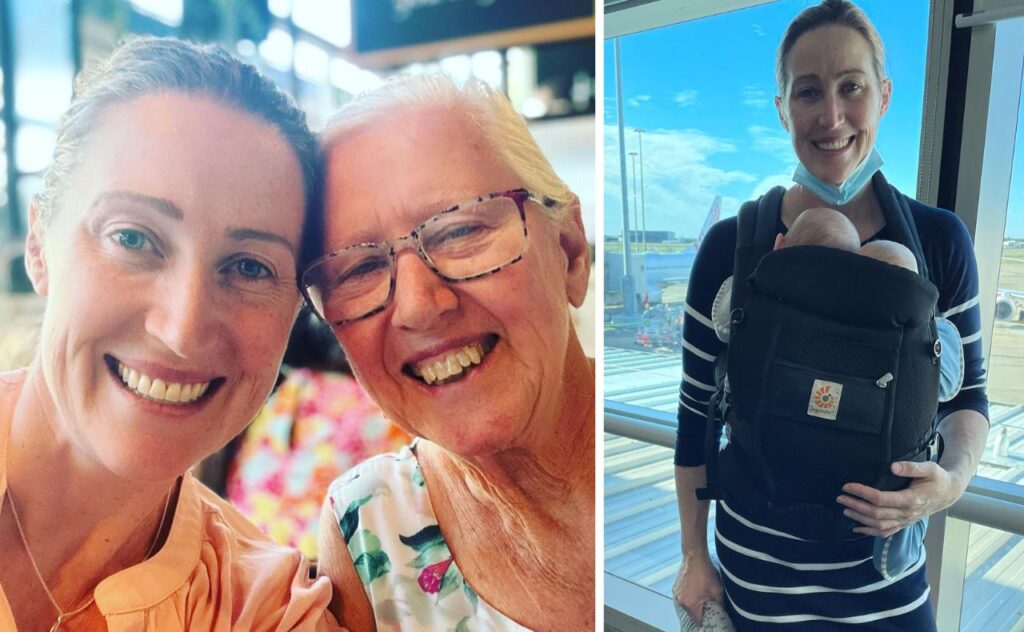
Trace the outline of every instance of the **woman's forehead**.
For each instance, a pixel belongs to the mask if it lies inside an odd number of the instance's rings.
[[[328,153],[326,208],[329,223],[360,221],[359,216],[367,213],[383,217],[393,213],[409,218],[420,216],[426,217],[473,197],[523,186],[514,171],[484,139],[478,127],[463,116],[454,117],[423,111],[411,120],[386,122],[350,136],[334,144]]]
[[[829,25],[810,30],[800,36],[793,45],[787,57],[786,64],[788,73],[793,80],[811,73],[821,74],[821,68],[828,68],[831,75],[842,73],[857,72],[866,73],[872,68],[873,56],[870,43],[856,30],[845,26]]]
[[[304,203],[300,167],[286,140],[275,128],[237,109],[211,100],[174,93],[150,95],[111,106],[100,119],[81,149],[78,164],[67,184],[69,190],[61,205],[87,203],[106,190],[123,190],[174,201],[187,212],[209,207],[225,215],[236,213],[250,214],[284,224],[298,224]]]

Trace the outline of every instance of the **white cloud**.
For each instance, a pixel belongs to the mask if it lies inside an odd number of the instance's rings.
[[[762,177],[754,186],[748,199],[754,199],[775,186],[788,187],[792,185],[792,174],[798,162],[789,135],[781,127],[777,129],[754,125],[750,126],[747,130],[751,138],[751,145],[755,150],[774,157],[780,164],[776,173]]]
[[[686,91],[677,92],[673,99],[675,103],[681,107],[684,107],[695,104],[697,101],[698,92],[695,90],[684,90]]]
[[[757,125],[746,128],[751,138],[751,145],[756,150],[768,154],[787,165],[795,165],[796,158],[790,137],[782,128],[775,129]]]
[[[643,203],[648,230],[670,230],[680,236],[697,237],[714,198],[727,186],[734,183],[754,183],[758,177],[745,171],[724,169],[709,163],[718,155],[738,152],[736,144],[698,130],[677,130],[651,129],[643,135]],[[604,125],[605,178],[605,235],[621,234],[623,207],[622,200],[623,184],[620,166],[620,152],[617,126]],[[626,132],[626,175],[628,211],[633,222],[634,190],[631,152],[640,151],[636,134]],[[723,215],[734,213],[740,201],[730,198],[723,201]],[[641,171],[638,157],[635,187],[640,187]],[[636,199],[639,206],[641,196],[637,192]]]
[[[646,103],[651,101],[652,97],[649,95],[645,95],[641,94],[627,99],[626,102],[629,106],[634,107],[638,107]]]
[[[770,175],[763,178],[754,186],[748,199],[752,200],[767,192],[770,189],[776,186],[781,186],[788,188],[793,185],[792,174],[792,169],[786,172]]]
[[[767,91],[755,85],[748,85],[743,88],[742,95],[742,103],[746,106],[756,108],[765,108],[773,104],[772,95]]]

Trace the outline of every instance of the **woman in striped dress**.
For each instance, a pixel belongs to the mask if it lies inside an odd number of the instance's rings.
[[[802,166],[781,199],[777,232],[784,234],[803,210],[821,205],[837,209],[854,222],[862,242],[891,238],[882,207],[904,199],[909,205],[932,282],[939,290],[937,312],[957,325],[964,343],[965,384],[956,398],[939,406],[937,427],[946,444],[939,463],[894,463],[893,473],[914,479],[905,491],[883,493],[858,484],[847,485],[838,501],[858,524],[854,539],[841,542],[815,542],[794,537],[785,520],[743,511],[728,499],[730,486],[740,485],[744,466],[732,444],[721,453],[725,499],[717,504],[715,532],[721,575],[714,569],[707,543],[708,502],[696,500],[694,490],[705,485],[704,442],[707,403],[714,389],[712,360],[726,348],[716,337],[710,319],[712,302],[723,281],[732,274],[736,235],[736,218],[725,220],[711,228],[696,258],[689,285],[684,323],[684,373],[680,394],[678,442],[674,461],[683,535],[683,564],[673,592],[684,608],[700,621],[703,602],[714,601],[724,605],[738,630],[845,630],[855,624],[871,630],[934,630],[923,552],[918,561],[890,581],[880,575],[872,562],[873,536],[888,536],[930,514],[947,508],[962,495],[982,453],[989,424],[980,335],[977,270],[969,233],[956,215],[904,197],[876,174],[881,161],[873,151],[878,124],[889,104],[891,83],[884,73],[884,47],[873,25],[858,7],[845,0],[827,0],[800,13],[789,26],[778,51],[776,107]]]

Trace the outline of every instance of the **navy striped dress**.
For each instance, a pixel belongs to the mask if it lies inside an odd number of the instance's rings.
[[[892,581],[883,580],[872,564],[873,537],[864,537],[841,543],[805,541],[786,532],[786,525],[768,521],[766,517],[740,514],[736,507],[720,500],[716,511],[715,538],[728,611],[738,630],[847,630],[856,625],[873,630],[915,631],[935,629],[923,559]],[[683,467],[703,465],[707,402],[714,391],[713,360],[726,347],[714,334],[710,319],[712,301],[723,281],[731,275],[736,241],[736,218],[721,221],[710,229],[695,260],[687,293],[683,331],[683,376],[680,393],[675,464]],[[931,279],[939,290],[937,312],[958,326],[964,344],[965,374],[963,388],[955,399],[939,406],[939,419],[955,410],[972,409],[988,417],[981,342],[977,271],[971,239],[962,221],[950,212],[930,207],[908,198]],[[889,240],[887,228],[875,237]],[[780,220],[777,232],[786,232]]]

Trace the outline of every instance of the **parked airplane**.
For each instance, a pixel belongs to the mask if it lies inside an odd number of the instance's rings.
[[[1003,321],[1024,321],[1024,292],[1002,289],[997,290],[997,297],[995,309],[995,319]]]

